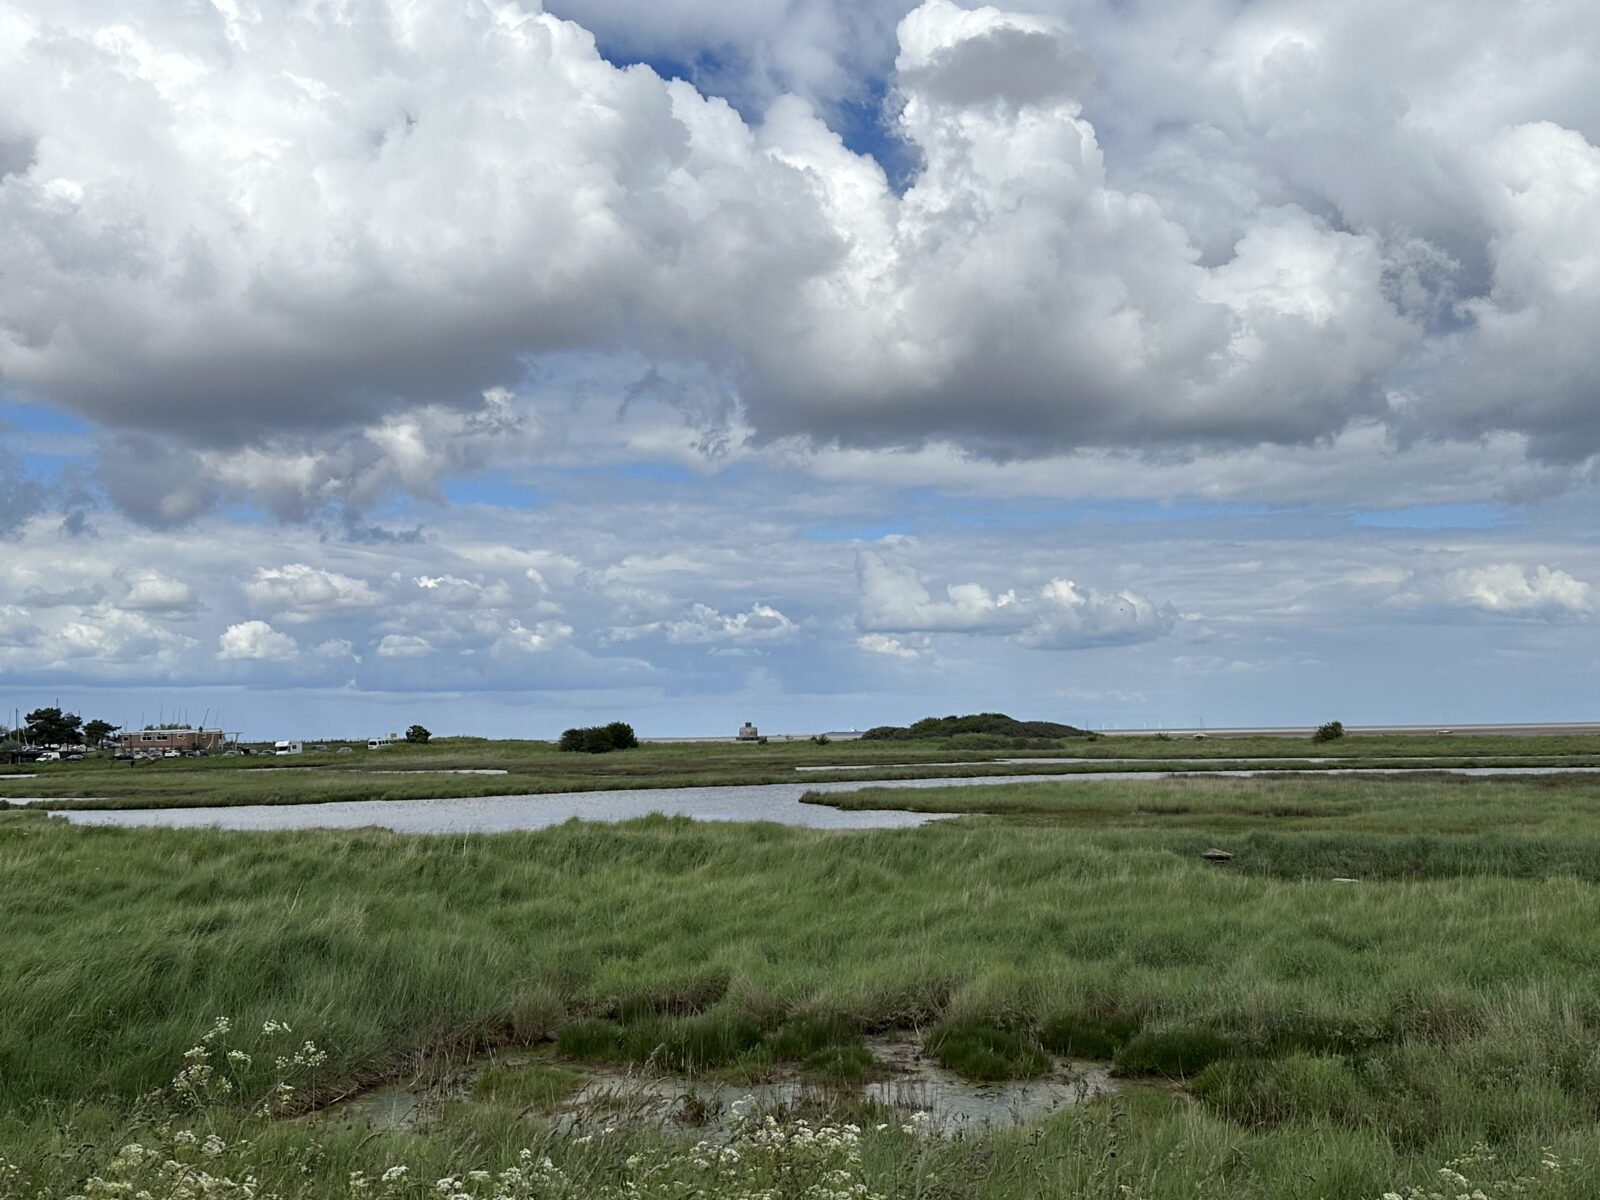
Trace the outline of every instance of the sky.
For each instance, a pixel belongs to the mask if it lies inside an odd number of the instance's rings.
[[[420,722],[436,733],[550,738],[569,725],[625,719],[647,737],[840,730],[985,709],[1100,728],[1594,720],[1600,652],[1600,89],[1600,25],[1584,0],[1204,0],[1178,8],[1120,0],[1009,0],[1003,7],[877,0],[0,0],[0,706],[61,705],[126,725],[187,718],[262,738],[368,737]]]

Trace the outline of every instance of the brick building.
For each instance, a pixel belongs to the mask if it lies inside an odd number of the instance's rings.
[[[225,738],[221,730],[186,727],[149,729],[120,732],[117,736],[118,749],[122,751],[155,751],[176,750],[181,752],[203,750],[211,751],[221,748]]]

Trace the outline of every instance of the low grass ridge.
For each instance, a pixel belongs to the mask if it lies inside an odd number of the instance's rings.
[[[1074,726],[1055,722],[1019,720],[1002,713],[982,713],[962,716],[930,717],[918,721],[907,727],[881,726],[870,728],[862,734],[862,741],[933,741],[975,737],[987,737],[1008,740],[1051,740],[1092,737],[1090,732]]]

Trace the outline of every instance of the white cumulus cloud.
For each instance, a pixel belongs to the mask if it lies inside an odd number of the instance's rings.
[[[289,661],[298,655],[298,645],[293,637],[275,629],[265,621],[251,620],[231,625],[219,636],[217,658],[223,660],[256,661]]]
[[[1593,586],[1563,571],[1540,565],[1528,568],[1512,563],[1499,563],[1479,567],[1465,568],[1449,572],[1443,579],[1443,595],[1452,602],[1480,609],[1487,612],[1518,615],[1581,616],[1592,614],[1595,609],[1595,594]]]
[[[292,563],[276,568],[260,568],[244,586],[245,593],[255,607],[291,623],[304,623],[335,611],[374,607],[381,599],[367,582],[337,572],[300,563]]]
[[[858,555],[860,598],[858,623],[863,630],[881,632],[958,632],[1009,635],[1017,644],[1038,649],[1075,649],[1149,641],[1172,632],[1180,617],[1170,604],[1158,604],[1130,591],[1106,592],[1058,577],[1026,593],[1014,588],[997,594],[977,582],[946,585],[944,599],[935,599],[912,568],[891,563],[876,553]]]

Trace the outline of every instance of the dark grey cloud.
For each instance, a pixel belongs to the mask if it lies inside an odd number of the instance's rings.
[[[23,522],[42,511],[45,505],[46,491],[42,484],[27,473],[18,459],[0,447],[0,539],[16,537]],[[4,427],[0,425],[0,434],[4,434]]]

